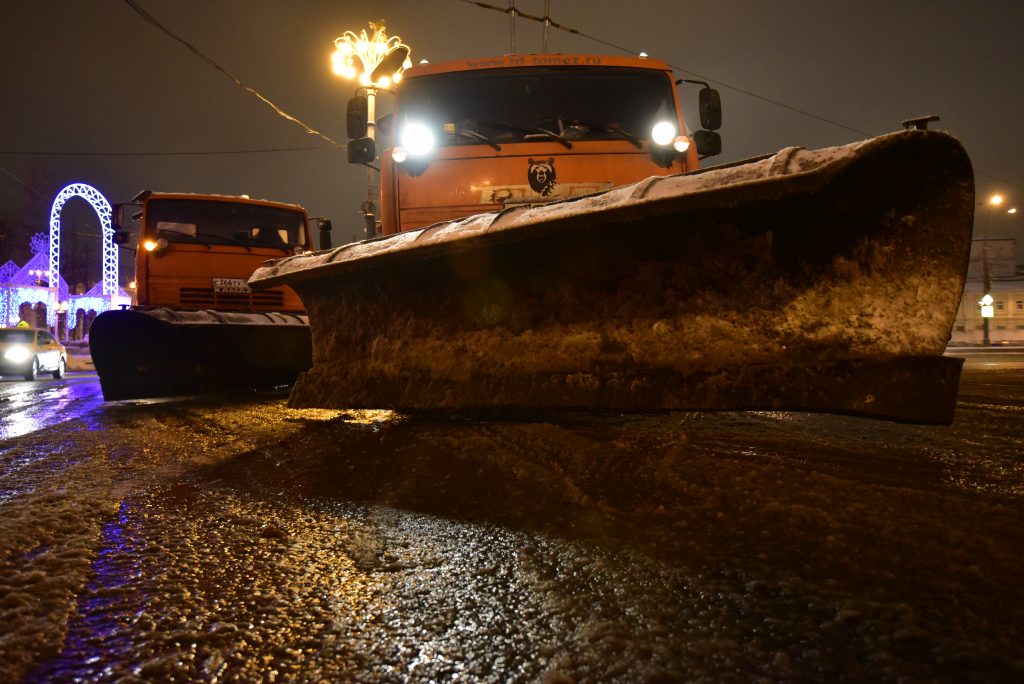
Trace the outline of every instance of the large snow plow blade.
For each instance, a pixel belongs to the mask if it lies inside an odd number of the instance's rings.
[[[765,158],[690,174],[651,179],[589,197],[537,207],[515,207],[313,254],[272,261],[252,275],[254,287],[287,283],[299,293],[309,313],[314,344],[314,368],[299,379],[290,398],[293,406],[476,410],[538,409],[661,410],[684,409],[781,409],[838,412],[930,423],[951,422],[961,361],[942,357],[960,299],[968,260],[974,206],[973,173],[965,151],[954,138],[939,132],[907,131],[841,147],[810,151],[791,148]]]
[[[90,350],[105,400],[116,400],[267,388],[292,384],[300,372],[312,366],[310,334],[306,316],[280,313],[230,313],[211,311],[179,311],[165,308],[106,311],[97,316],[89,330]]]

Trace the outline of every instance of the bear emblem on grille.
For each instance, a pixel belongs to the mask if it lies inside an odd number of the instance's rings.
[[[542,196],[547,196],[552,193],[556,180],[556,172],[554,166],[554,157],[544,160],[539,160],[529,159],[528,181],[531,188]]]

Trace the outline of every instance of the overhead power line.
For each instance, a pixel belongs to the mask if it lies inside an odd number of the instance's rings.
[[[554,21],[550,16],[540,16],[522,12],[515,5],[514,0],[506,8],[477,0],[459,0],[464,3],[541,23],[567,33],[582,37],[627,54],[635,55],[639,52]],[[703,81],[707,81],[759,100],[860,135],[871,137],[875,134],[862,130],[785,103],[692,71],[673,64],[668,63],[675,71],[697,77]],[[974,174],[1008,186],[1020,188],[1018,183],[986,173],[976,168]]]
[[[477,0],[459,0],[465,3],[511,15],[544,24],[564,32],[583,37],[624,53],[634,55],[638,52],[587,33],[564,25],[554,21],[548,15],[543,17],[522,12],[513,3],[508,7],[502,7]],[[872,134],[831,119],[810,112],[701,74],[689,70],[673,64],[668,65],[675,70],[721,86],[748,96],[789,110],[860,135],[871,136]]]
[[[309,134],[318,136],[335,147],[344,147],[340,143],[313,128],[296,117],[286,112],[261,93],[239,80],[213,59],[201,51],[195,46],[169,29],[133,0],[124,0],[126,4],[148,22],[170,37],[182,44],[205,62],[228,78],[234,83],[248,92],[270,107],[273,111],[283,118],[300,126]]]
[[[7,169],[0,166],[0,171],[16,181],[22,186],[41,198],[46,195],[41,191],[25,181]]]

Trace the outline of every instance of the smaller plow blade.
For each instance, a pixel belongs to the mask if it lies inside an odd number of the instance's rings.
[[[249,281],[257,286],[286,283],[297,290],[310,315],[315,367],[300,378],[290,399],[293,406],[466,410],[589,409],[620,411],[770,409],[828,411],[928,423],[948,423],[952,419],[961,361],[942,357],[960,300],[968,261],[974,208],[973,171],[961,144],[944,133],[909,130],[838,148],[809,151],[790,148],[770,157],[685,175],[651,179],[588,197],[533,208],[519,207],[267,264]]]
[[[305,316],[277,313],[227,313],[212,311],[179,311],[163,308],[106,311],[97,316],[90,329],[90,350],[105,399],[116,400],[259,389],[292,384],[300,372],[312,366],[310,333]]]

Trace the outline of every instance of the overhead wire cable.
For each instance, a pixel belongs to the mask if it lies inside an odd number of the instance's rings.
[[[515,13],[515,16],[541,23],[567,33],[582,37],[627,54],[635,55],[639,52],[556,22],[549,16],[540,16],[527,13],[515,8],[514,4],[507,9],[478,0],[459,0],[462,2],[483,8],[504,13]],[[694,76],[748,96],[792,111],[857,134],[871,136],[872,134],[831,119],[826,118],[807,111],[704,75],[683,68],[673,64],[668,64],[676,71]]]
[[[17,181],[20,185],[34,193],[40,197],[46,197],[47,195],[22,179],[4,167],[0,167],[0,171]]]
[[[868,132],[768,97],[699,73],[668,63],[675,71],[696,77],[750,97],[859,135],[870,137],[876,135]],[[513,1],[507,9],[478,0],[459,0],[464,3],[508,14],[544,24],[545,30],[549,26],[570,34],[579,36],[627,54],[634,55],[638,52],[552,20],[549,14],[549,4],[545,3],[545,17],[526,13],[516,8]],[[975,174],[1012,187],[1023,187],[1018,184],[975,169]]]
[[[127,5],[149,23],[184,46],[213,68],[220,72],[238,86],[242,88],[270,107],[273,111],[283,118],[300,126],[309,134],[318,136],[339,149],[345,146],[310,126],[296,117],[286,112],[268,98],[253,88],[245,84],[229,72],[213,59],[204,53],[195,46],[169,29],[133,0],[124,0]]]

